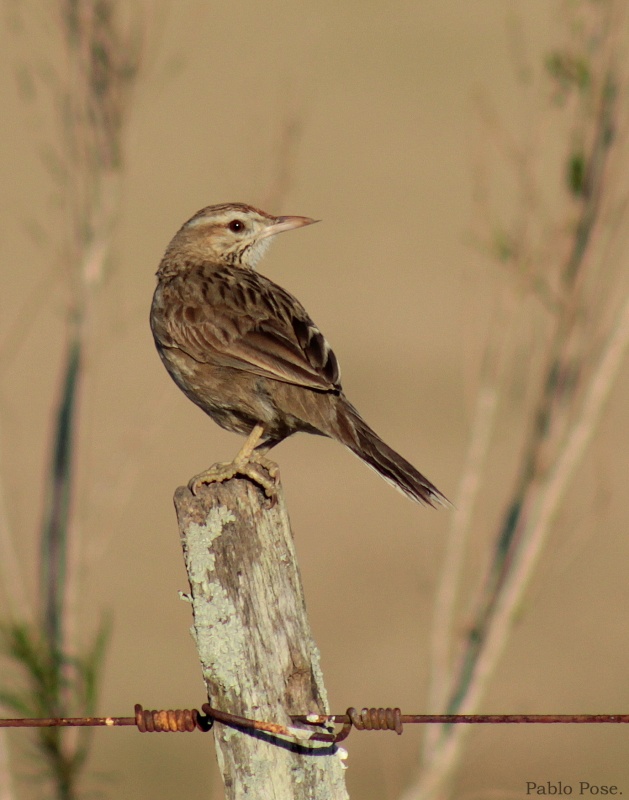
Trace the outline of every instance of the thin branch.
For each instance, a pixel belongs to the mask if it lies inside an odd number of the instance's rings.
[[[576,279],[589,255],[588,244],[599,221],[601,184],[605,174],[612,138],[609,134],[617,95],[608,88],[613,82],[608,74],[605,79],[602,105],[590,160],[593,164],[590,173],[591,184],[575,229],[574,246],[561,272],[564,278],[564,286],[570,295],[565,298],[562,310],[556,319],[554,329],[548,348],[540,396],[523,456],[520,476],[497,540],[494,556],[481,605],[467,643],[467,647],[447,710],[452,713],[459,711],[474,676],[477,661],[484,644],[485,632],[490,622],[504,582],[512,566],[513,555],[529,528],[528,515],[543,484],[548,466],[561,452],[566,431],[571,422],[572,400],[576,399],[576,391],[580,381],[585,383],[585,376],[577,371],[579,359],[575,355],[575,337],[579,337],[580,284]]]
[[[54,439],[41,539],[41,569],[40,584],[43,596],[42,601],[43,624],[46,635],[53,649],[61,653],[63,648],[62,624],[64,613],[63,603],[67,558],[67,540],[71,507],[73,476],[74,442],[76,423],[77,397],[81,366],[82,341],[78,330],[68,343],[67,362],[63,368],[64,378],[54,426]]]
[[[57,0],[54,20],[63,38],[65,61],[52,88],[59,117],[60,153],[53,153],[66,209],[68,228],[63,241],[63,261],[68,279],[65,314],[66,334],[60,361],[58,393],[53,414],[49,463],[46,476],[40,535],[39,620],[26,624],[16,615],[2,630],[5,653],[21,670],[28,689],[7,694],[17,703],[39,706],[50,715],[60,715],[69,710],[85,711],[95,703],[102,652],[106,638],[104,627],[91,648],[77,656],[78,647],[69,639],[78,607],[69,605],[69,592],[78,572],[75,541],[78,528],[74,519],[75,472],[73,468],[79,439],[79,402],[85,378],[84,362],[93,326],[95,293],[101,281],[111,255],[123,164],[123,124],[129,108],[130,90],[139,67],[139,29],[126,29],[120,18],[122,4],[113,0]],[[77,781],[89,750],[86,737],[70,739],[58,731],[41,733],[37,741],[55,785],[56,796],[64,800],[77,797]],[[2,525],[2,544],[7,529]]]
[[[551,530],[551,525],[575,471],[579,465],[601,418],[603,408],[614,386],[629,345],[629,295],[602,352],[599,364],[593,375],[583,402],[578,422],[572,428],[560,455],[540,492],[529,518],[526,545],[520,548],[498,596],[476,665],[474,679],[459,707],[461,714],[472,714],[478,707],[499,660],[509,640],[508,635],[529,582]],[[460,752],[469,729],[460,726],[450,730],[422,776],[421,784],[402,796],[402,800],[431,800],[442,792],[457,764]]]
[[[447,700],[448,688],[452,682],[450,649],[454,636],[454,626],[459,589],[475,503],[482,484],[484,467],[492,436],[500,395],[500,386],[506,361],[508,337],[497,333],[503,333],[513,309],[513,295],[504,296],[490,332],[481,370],[481,376],[471,428],[472,432],[464,466],[457,493],[441,571],[441,579],[437,590],[432,624],[431,655],[430,665],[431,675],[428,697],[428,709],[442,708]],[[440,734],[436,727],[430,726],[425,733],[424,761],[429,763],[436,742]]]
[[[622,170],[615,133],[619,123],[620,75],[616,73],[608,6],[583,5],[591,15],[588,23],[598,36],[590,35],[579,25],[576,49],[556,53],[551,61],[556,75],[572,92],[574,120],[573,141],[568,152],[566,182],[570,206],[577,211],[576,218],[561,221],[558,228],[572,231],[563,261],[555,257],[556,267],[544,267],[560,294],[545,355],[539,388],[521,458],[518,479],[494,544],[494,553],[473,624],[468,634],[445,711],[452,713],[471,713],[476,710],[507,642],[515,614],[536,565],[568,485],[585,452],[618,373],[629,339],[629,297],[622,288],[623,303],[601,349],[596,343],[602,320],[610,319],[610,309],[617,309],[617,288],[607,282],[607,295],[603,298],[600,249],[604,244],[605,207],[609,207],[611,156],[615,154],[614,170]],[[444,726],[439,740],[431,739],[425,772],[404,797],[430,799],[442,794],[460,758],[465,731]],[[443,615],[448,640],[452,634],[452,608]],[[604,313],[591,313],[592,300],[605,303]],[[452,563],[455,573],[460,573],[459,556]],[[442,643],[441,662],[447,651]],[[450,604],[456,588],[450,588]]]

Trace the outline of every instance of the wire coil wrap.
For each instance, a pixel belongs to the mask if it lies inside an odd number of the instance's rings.
[[[352,723],[357,730],[393,730],[400,736],[403,731],[403,727],[401,719],[401,712],[400,708],[375,708],[364,708],[359,712],[354,708],[349,708],[346,712]]]
[[[153,710],[144,710],[141,704],[136,704],[134,708],[137,728],[141,732],[191,732],[197,729],[204,731],[209,730],[214,722],[211,718],[201,715],[197,709]]]
[[[194,709],[160,710],[145,710],[139,703],[134,706],[136,726],[140,732],[191,732],[195,730],[208,731],[212,726],[215,718],[227,724],[261,730],[282,735],[292,735],[283,725],[252,720],[216,710],[207,704],[203,706],[205,715]],[[346,713],[342,728],[337,734],[316,732],[311,735],[312,740],[338,742],[346,739],[353,727],[359,730],[393,730],[400,736],[403,731],[402,715],[400,708],[364,708],[360,711],[351,706]]]

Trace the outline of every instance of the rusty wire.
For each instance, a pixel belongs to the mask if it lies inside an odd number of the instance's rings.
[[[288,726],[276,723],[255,720],[215,709],[208,704],[202,704],[202,713],[195,709],[159,710],[145,710],[140,704],[136,704],[134,717],[28,718],[0,719],[0,728],[15,727],[111,727],[134,726],[141,732],[191,732],[195,730],[209,731],[215,720],[236,728],[262,731],[273,735],[335,743],[345,740],[353,728],[360,730],[394,730],[399,736],[403,731],[403,724],[629,724],[629,714],[487,714],[461,715],[441,714],[405,715],[397,708],[364,708],[360,711],[350,706],[344,715],[294,715],[290,717],[294,725]],[[343,725],[338,733],[319,730],[335,724]],[[301,726],[309,726],[315,729],[311,732]]]

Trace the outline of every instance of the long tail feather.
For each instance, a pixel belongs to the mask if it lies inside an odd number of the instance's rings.
[[[414,501],[435,507],[439,505],[449,505],[447,498],[411,464],[390,447],[370,428],[357,411],[342,395],[339,399],[337,419],[338,425],[337,438],[368,465],[376,471],[387,481]]]

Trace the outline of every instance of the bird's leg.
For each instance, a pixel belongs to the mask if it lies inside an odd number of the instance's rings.
[[[196,495],[200,487],[212,483],[228,480],[238,475],[247,477],[260,486],[270,500],[270,505],[274,506],[277,501],[277,486],[279,482],[279,470],[278,465],[254,451],[264,433],[264,425],[256,424],[249,435],[243,446],[232,462],[214,464],[207,470],[192,478],[188,485],[191,492]]]
[[[280,484],[280,471],[277,463],[266,457],[267,452],[283,439],[268,439],[256,445],[250,456],[250,460],[263,467],[269,474],[276,486]]]

